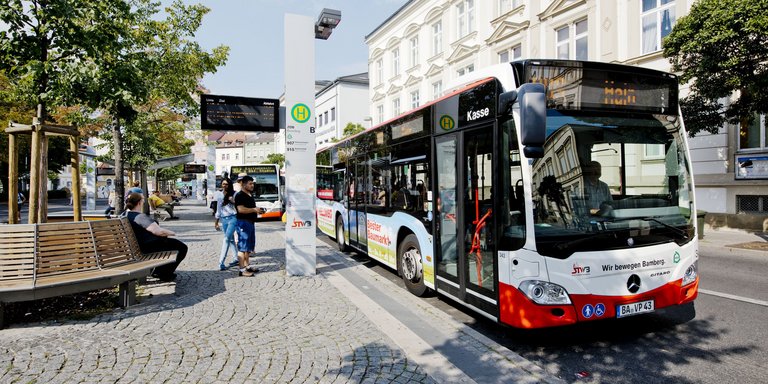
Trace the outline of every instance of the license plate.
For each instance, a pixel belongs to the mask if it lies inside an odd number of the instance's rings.
[[[616,317],[619,318],[635,315],[646,313],[653,312],[655,308],[654,299],[645,301],[634,303],[619,305],[617,307],[616,313]]]

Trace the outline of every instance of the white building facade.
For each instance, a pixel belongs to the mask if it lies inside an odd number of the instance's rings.
[[[368,103],[369,81],[367,72],[338,78],[331,83],[317,92],[315,100],[316,126],[316,143],[319,147],[332,142],[334,138],[339,138],[343,137],[343,131],[347,124],[352,123],[359,124],[366,128],[370,127],[370,116],[368,112]]]
[[[368,35],[370,87],[369,112],[375,125],[388,120],[437,98],[450,91],[447,87],[461,75],[494,64],[527,58],[573,59],[627,64],[671,72],[671,66],[662,53],[662,39],[671,32],[676,20],[688,13],[695,0],[410,0]],[[690,141],[699,208],[714,213],[768,213],[768,136],[765,129],[767,119],[763,115],[748,131],[740,134],[739,127],[725,125],[718,134],[700,133]],[[687,86],[682,86],[681,97],[687,94]]]

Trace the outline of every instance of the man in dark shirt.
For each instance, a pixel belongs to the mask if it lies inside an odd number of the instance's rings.
[[[255,250],[255,230],[254,223],[257,218],[261,210],[257,208],[252,195],[254,188],[254,182],[252,177],[248,176],[244,176],[241,181],[242,189],[235,196],[234,202],[237,212],[237,229],[238,239],[237,243],[238,249],[238,257],[240,265],[239,276],[253,276],[254,273],[258,272],[257,268],[249,266],[249,255]]]

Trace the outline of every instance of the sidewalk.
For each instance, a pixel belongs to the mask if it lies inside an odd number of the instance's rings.
[[[237,277],[236,270],[218,271],[218,257],[222,235],[215,230],[208,208],[185,199],[175,211],[182,219],[161,224],[177,232],[190,249],[175,283],[160,283],[151,279],[139,289],[141,303],[128,309],[110,311],[89,320],[17,324],[0,331],[0,382],[43,382],[50,383],[91,382],[144,382],[363,383],[472,383],[513,382],[517,383],[560,382],[533,364],[418,299],[344,255],[318,241],[318,276],[309,277],[287,277],[284,273],[284,227],[278,222],[257,223],[257,252],[251,260],[263,271],[251,278]]]

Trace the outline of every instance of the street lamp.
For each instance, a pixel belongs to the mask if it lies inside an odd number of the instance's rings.
[[[315,25],[315,38],[318,39],[327,40],[330,36],[334,28],[340,23],[341,19],[341,11],[337,10],[330,9],[324,8],[321,12]]]

